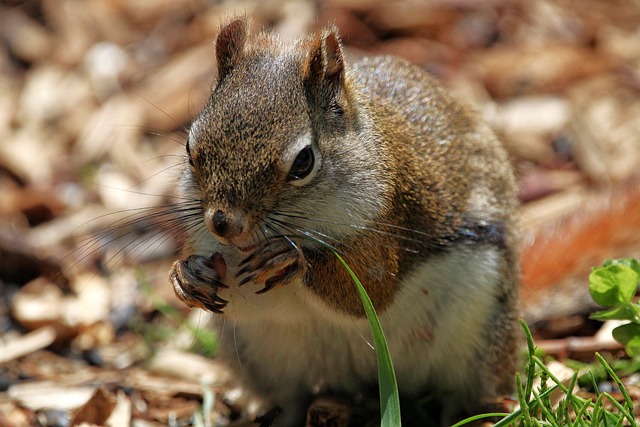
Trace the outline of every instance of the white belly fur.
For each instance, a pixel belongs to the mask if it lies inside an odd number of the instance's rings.
[[[256,288],[248,285],[238,289],[234,287],[222,296],[230,300],[226,316],[217,322],[222,329],[222,356],[246,373],[248,381],[275,403],[285,407],[294,402],[299,394],[328,390],[356,393],[366,386],[376,385],[377,368],[370,330],[366,320],[338,314],[326,306],[311,292],[301,284],[292,284],[286,287],[272,290],[262,295],[254,295]],[[394,303],[379,316],[391,351],[401,395],[413,396],[424,390],[426,384],[440,392],[455,390],[458,396],[466,390],[464,384],[468,379],[475,351],[483,347],[482,334],[496,300],[501,259],[499,253],[493,246],[469,247],[434,257],[407,276]]]

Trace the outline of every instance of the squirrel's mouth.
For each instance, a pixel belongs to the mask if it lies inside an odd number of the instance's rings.
[[[226,244],[234,247],[243,254],[247,254],[255,251],[265,241],[258,239],[254,234],[244,233],[241,235],[237,235],[226,239]]]
[[[241,246],[236,246],[238,250],[242,252],[243,253],[250,253],[254,251],[258,246],[259,245],[256,244],[252,245],[243,247]]]

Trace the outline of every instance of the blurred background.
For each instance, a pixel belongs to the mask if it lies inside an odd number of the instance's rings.
[[[461,99],[479,111],[508,146],[518,175],[523,220],[523,312],[542,342],[556,343],[568,336],[590,337],[598,327],[584,315],[594,308],[586,292],[589,269],[609,257],[640,256],[640,191],[637,186],[640,163],[640,3],[632,0],[424,0],[420,1],[326,0],[207,1],[203,0],[32,0],[0,2],[0,335],[0,425],[29,424],[38,419],[55,426],[99,418],[82,418],[90,397],[98,407],[118,408],[141,425],[191,419],[211,390],[200,384],[203,371],[216,387],[227,381],[206,356],[215,352],[215,339],[205,329],[206,313],[189,311],[176,300],[166,275],[179,247],[179,232],[155,211],[171,203],[183,155],[186,130],[206,98],[215,74],[213,43],[220,24],[233,15],[247,15],[255,28],[267,28],[291,39],[334,23],[339,28],[349,59],[371,54],[396,54],[430,71]],[[230,420],[246,409],[218,403],[218,419]]]

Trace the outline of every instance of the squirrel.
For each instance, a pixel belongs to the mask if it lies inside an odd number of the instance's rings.
[[[369,326],[354,283],[331,250],[338,252],[361,280],[379,316],[390,350],[402,399],[411,401],[430,395],[441,399],[442,423],[481,409],[484,401],[514,391],[519,341],[517,186],[508,156],[500,141],[477,115],[451,97],[425,70],[393,57],[367,57],[347,64],[337,29],[332,26],[294,42],[285,42],[269,32],[251,32],[246,18],[237,18],[222,26],[214,45],[218,76],[207,104],[192,123],[187,137],[185,165],[180,181],[181,204],[178,208],[188,235],[179,259],[173,265],[169,276],[178,298],[188,305],[216,313],[220,335],[229,330],[219,355],[240,379],[272,407],[283,408],[274,425],[301,425],[308,404],[319,392],[355,397],[377,385],[377,366]]]

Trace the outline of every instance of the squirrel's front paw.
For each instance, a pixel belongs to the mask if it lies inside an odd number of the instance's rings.
[[[229,288],[221,281],[226,271],[226,265],[224,259],[221,254],[215,253],[209,257],[198,255],[191,255],[185,260],[179,260],[174,262],[170,274],[170,279],[174,287],[174,290],[179,299],[189,306],[202,308],[210,311],[219,315],[229,302],[218,295],[219,290]]]
[[[307,263],[301,250],[293,241],[282,239],[273,239],[268,241],[240,263],[241,269],[236,273],[236,278],[240,279],[239,284],[241,286],[250,282],[264,285],[265,286],[255,293],[259,294],[264,293],[278,286],[282,286],[288,284],[301,277],[305,274],[307,267]]]

